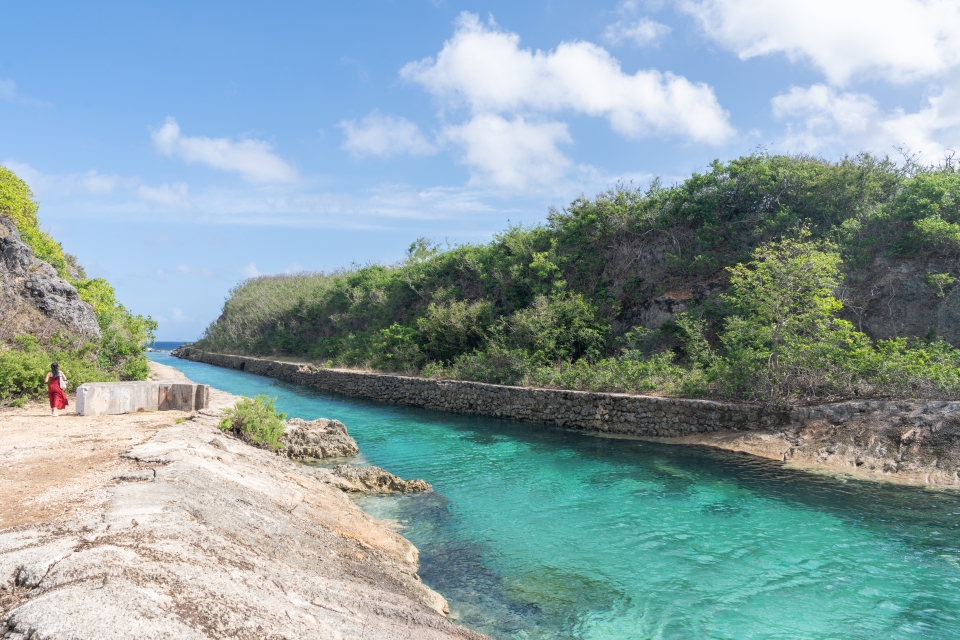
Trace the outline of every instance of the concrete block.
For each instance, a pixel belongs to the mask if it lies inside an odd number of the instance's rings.
[[[195,410],[205,409],[209,407],[210,395],[210,389],[209,385],[200,384],[196,385],[195,404]]]
[[[143,411],[171,410],[192,411],[208,408],[210,395],[209,386],[189,383],[157,382],[112,382],[108,383],[86,383],[77,388],[76,406],[78,414],[95,416],[102,415],[112,415]]]
[[[196,384],[172,383],[165,383],[161,382],[158,394],[158,410],[172,410],[191,411],[195,410]]]
[[[154,411],[158,409],[158,394],[159,384],[155,382],[115,382],[111,383],[86,383],[77,388],[76,408],[79,415],[112,415],[140,411]]]

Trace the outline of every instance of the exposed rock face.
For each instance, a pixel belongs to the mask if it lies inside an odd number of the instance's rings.
[[[202,415],[165,429],[127,454],[132,468],[116,477],[104,510],[72,520],[12,528],[0,532],[0,636],[13,640],[266,638],[341,639],[369,638],[465,639],[482,640],[486,636],[458,627],[444,617],[445,599],[421,583],[417,575],[417,550],[398,534],[363,513],[343,492],[317,479],[309,469],[219,433],[215,427],[217,416]]]
[[[320,418],[309,422],[298,418],[293,418],[288,421],[288,425],[281,439],[283,447],[282,452],[287,456],[294,459],[313,459],[354,456],[359,453],[359,449],[354,439],[350,437],[345,426],[339,421]]]
[[[402,493],[428,491],[432,488],[430,484],[421,479],[406,481],[376,466],[354,467],[349,464],[340,464],[330,471],[330,477],[323,480],[329,484],[347,492],[384,493]]]
[[[100,330],[93,308],[81,299],[76,289],[69,283],[58,276],[56,270],[49,264],[35,257],[32,249],[22,241],[13,222],[0,216],[0,341],[9,340],[18,335],[31,334],[43,340],[51,337],[59,331],[91,339],[100,338]]]
[[[924,259],[897,260],[878,257],[871,270],[872,279],[844,292],[844,315],[860,329],[875,339],[887,339],[900,336],[919,337],[932,332],[956,346],[960,346],[960,287],[949,285],[942,291],[927,282],[927,275],[946,273],[956,277],[960,266],[952,259],[932,257]]]

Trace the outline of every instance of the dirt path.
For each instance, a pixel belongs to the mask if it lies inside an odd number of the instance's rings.
[[[70,396],[70,406],[57,417],[52,417],[47,402],[32,402],[21,408],[0,408],[0,500],[0,529],[73,517],[80,511],[95,507],[106,499],[114,477],[137,467],[135,463],[119,455],[152,437],[157,431],[187,417],[189,413],[174,411],[91,417],[78,416],[75,411],[75,397]],[[185,377],[174,368],[151,363],[151,379],[177,380]]]

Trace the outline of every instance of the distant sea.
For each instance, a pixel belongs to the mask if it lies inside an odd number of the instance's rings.
[[[150,345],[149,344],[149,348],[160,351],[171,351],[181,346],[187,342],[183,341],[157,341]]]

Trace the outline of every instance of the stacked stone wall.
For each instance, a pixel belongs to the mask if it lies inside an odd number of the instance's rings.
[[[439,380],[326,368],[310,364],[288,363],[253,357],[210,353],[185,346],[174,353],[177,357],[243,371],[350,396],[454,412],[558,425],[564,427],[631,435],[671,437],[721,430],[768,430],[784,426],[791,421],[791,412],[784,409],[701,400],[609,393],[504,386],[464,381]]]

